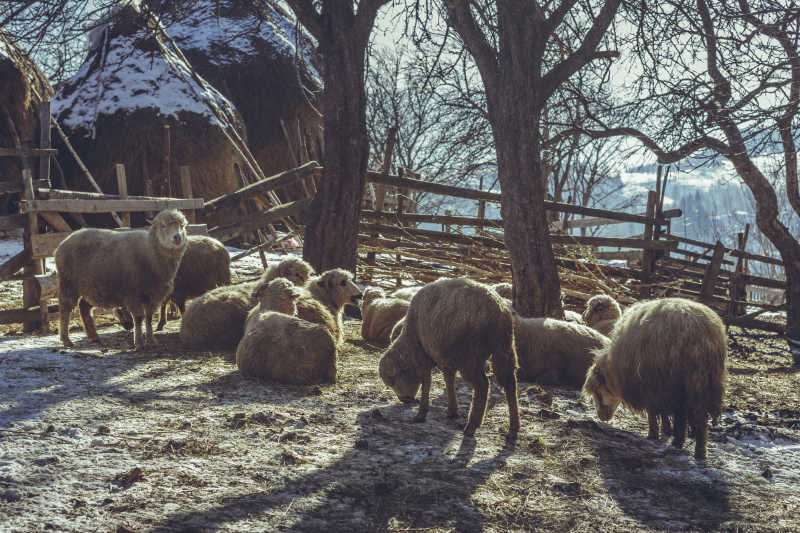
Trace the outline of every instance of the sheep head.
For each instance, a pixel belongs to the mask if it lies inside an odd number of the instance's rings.
[[[600,294],[594,296],[587,301],[587,306],[582,316],[585,323],[591,327],[604,320],[617,320],[622,314],[620,306],[611,296],[604,294]]]
[[[265,281],[270,281],[276,278],[285,278],[297,286],[303,286],[314,272],[312,267],[305,261],[298,257],[294,256],[290,256],[280,261],[277,265],[271,266],[264,275]]]
[[[371,287],[366,289],[363,293],[362,305],[364,308],[368,307],[371,302],[377,299],[384,298],[385,294],[383,290],[379,288],[375,287]]]
[[[257,286],[253,293],[253,299],[259,301],[260,309],[274,311],[290,315],[296,315],[296,301],[302,294],[302,290],[297,287],[288,280],[284,278],[277,278],[267,283],[263,283]]]
[[[605,370],[602,357],[599,357],[587,372],[587,376],[583,388],[583,393],[587,395],[591,395],[594,401],[597,416],[603,421],[607,421],[611,419],[622,400],[621,397],[614,393],[609,386],[607,375],[607,371]]]
[[[338,308],[342,308],[345,304],[358,305],[358,300],[363,297],[361,291],[353,281],[353,275],[349,272],[343,269],[333,269],[325,272],[319,277],[316,283],[326,291]]]
[[[404,357],[397,340],[388,349],[379,362],[379,371],[382,381],[394,391],[400,401],[404,403],[414,403],[416,394],[422,382],[413,364],[408,358]]]
[[[159,247],[177,253],[183,253],[187,245],[187,239],[186,232],[187,220],[183,214],[177,210],[172,209],[159,212],[153,220],[149,230],[150,238],[155,240]]]

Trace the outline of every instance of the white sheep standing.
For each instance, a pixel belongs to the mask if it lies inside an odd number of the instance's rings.
[[[305,286],[307,293],[297,300],[297,316],[305,320],[322,325],[331,332],[338,345],[344,341],[343,330],[342,313],[344,306],[348,304],[357,306],[362,295],[361,291],[353,281],[353,274],[343,269],[332,269],[308,280]]]
[[[546,385],[556,385],[580,388],[585,380],[586,372],[594,360],[593,350],[601,347],[609,340],[603,335],[589,327],[571,322],[547,318],[525,318],[515,315],[515,339],[519,365],[518,376],[520,380],[533,381]]]
[[[455,372],[459,372],[473,389],[473,397],[464,433],[471,436],[482,423],[488,400],[489,381],[486,375],[486,362],[490,359],[495,377],[506,392],[510,422],[509,433],[514,436],[520,428],[516,377],[517,357],[514,345],[513,320],[510,309],[496,292],[487,286],[465,278],[438,280],[423,287],[412,299],[402,333],[389,347],[380,360],[379,371],[383,382],[392,388],[402,402],[412,401],[421,384],[422,390],[417,421],[424,421],[428,412],[432,368],[437,365],[443,372],[448,396],[448,416],[457,417],[457,400],[455,392]]]
[[[152,317],[155,310],[173,290],[173,281],[187,245],[186,230],[187,220],[178,210],[163,210],[154,218],[149,230],[116,231],[93,228],[81,229],[68,236],[57,248],[54,253],[59,283],[60,338],[65,347],[73,346],[68,334],[70,314],[77,302],[87,338],[100,342],[90,310],[94,306],[107,308],[124,307],[134,315],[134,347],[140,351],[147,345],[153,345]],[[143,340],[141,324],[146,320],[146,334]]]
[[[322,326],[314,324],[294,316],[297,310],[295,302],[304,293],[285,278],[278,278],[258,287],[254,292],[260,303],[250,312],[243,337],[239,343],[236,352],[236,364],[243,375],[267,379],[283,383],[304,384],[336,382],[336,343],[330,333]]]
[[[681,449],[686,437],[687,423],[691,426],[695,440],[695,458],[702,459],[706,457],[707,425],[709,414],[714,420],[720,416],[727,378],[726,362],[727,338],[724,325],[718,314],[704,304],[681,298],[665,298],[635,303],[625,311],[611,332],[610,342],[596,351],[595,361],[588,371],[583,391],[593,397],[598,417],[604,421],[610,420],[621,402],[631,410],[648,412],[649,438],[657,439],[659,435],[658,417],[673,416],[673,445]]]
[[[404,318],[409,307],[409,301],[394,297],[387,297],[381,289],[372,287],[365,290],[363,294],[362,309],[362,318],[361,334],[363,339],[367,341],[388,344],[393,329],[398,322]]]

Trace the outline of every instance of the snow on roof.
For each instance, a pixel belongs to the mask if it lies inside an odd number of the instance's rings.
[[[266,42],[275,55],[294,59],[296,54],[297,32],[298,27],[291,11],[270,4],[265,6],[264,16],[258,16],[253,12],[243,12],[239,10],[232,14],[224,10],[231,2],[222,2],[223,10],[219,9],[220,2],[216,0],[199,0],[185,16],[167,24],[167,30],[183,50],[202,50],[212,63],[219,66],[238,65],[264,53],[264,47],[261,43]],[[299,62],[302,69],[318,86],[322,87],[322,78],[312,62],[314,44],[310,35],[300,26],[300,47]]]
[[[207,117],[210,123],[224,126],[223,121],[234,125],[237,121],[234,105],[193,70],[182,54],[161,31],[143,27],[128,35],[114,33],[115,18],[96,26],[90,45],[90,51],[79,72],[69,80],[52,100],[52,110],[66,126],[74,130],[82,129],[92,133],[98,116],[119,113],[129,114],[142,109],[154,109],[162,116],[180,119],[179,113],[188,112]],[[147,45],[155,43],[155,49]]]

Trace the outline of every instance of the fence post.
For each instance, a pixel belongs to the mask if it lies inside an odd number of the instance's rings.
[[[24,267],[23,272],[25,277],[23,281],[23,307],[27,309],[40,303],[40,288],[34,276],[43,274],[43,260],[39,259],[34,259]],[[27,219],[23,236],[25,248],[32,251],[32,235],[38,233],[38,216],[36,212],[27,213]],[[23,169],[23,198],[26,200],[35,200],[35,195],[32,174],[30,168]],[[40,320],[23,322],[23,332],[30,332],[40,327],[44,329],[48,324],[42,324],[41,319]]]
[[[747,285],[742,278],[744,263],[744,258],[740,254],[736,262],[735,268],[731,276],[729,287],[730,302],[728,311],[729,317],[740,316],[746,313],[745,304],[736,304],[737,300],[747,300]],[[744,232],[737,233],[737,248],[740,253],[744,253],[751,224],[747,223]]]
[[[714,248],[712,259],[707,267],[703,277],[700,296],[700,300],[705,303],[710,303],[714,295],[715,284],[720,272],[725,253],[725,246],[719,241],[717,241]]]
[[[651,249],[645,249],[642,253],[642,264],[640,276],[641,285],[640,290],[640,298],[648,298],[651,294],[651,290],[647,286],[653,273],[655,258],[655,251]],[[647,204],[646,217],[651,220],[655,217],[658,194],[654,191],[649,191]],[[648,241],[653,239],[654,229],[654,224],[648,222],[645,226],[643,239]]]
[[[124,164],[118,163],[115,166],[116,178],[117,180],[118,194],[121,200],[128,199],[128,192],[126,174]],[[131,216],[130,212],[123,212],[121,215],[123,225],[129,228],[131,227]]]
[[[47,149],[51,148],[51,112],[50,101],[42,101],[40,107],[40,148]],[[39,179],[43,180],[47,180],[48,187],[50,187],[50,167],[51,163],[49,155],[40,157],[39,175]]]
[[[478,205],[478,216],[479,222],[477,228],[478,233],[482,232],[484,228],[483,221],[485,218],[485,212],[486,200],[479,200]]]
[[[162,131],[162,182],[159,196],[172,197],[170,173],[170,153],[171,149],[170,134],[170,125],[164,123]]]
[[[181,182],[181,193],[184,198],[192,198],[193,194],[190,170],[188,166],[181,166],[179,170]],[[189,223],[194,224],[196,221],[196,210],[186,210],[186,215]]]

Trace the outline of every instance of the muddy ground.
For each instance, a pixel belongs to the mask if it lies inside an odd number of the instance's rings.
[[[797,371],[782,339],[731,330],[727,408],[718,426],[712,429],[707,463],[699,465],[692,456],[693,440],[677,451],[665,441],[647,441],[646,417],[621,410],[609,425],[596,420],[591,402],[575,391],[520,383],[523,428],[517,440],[507,441],[508,414],[502,391],[494,386],[486,419],[473,439],[461,434],[471,390],[459,381],[460,421],[447,420],[442,376],[434,376],[432,408],[426,423],[413,423],[414,408],[399,404],[377,376],[377,363],[383,348],[360,341],[358,320],[346,322],[347,341],[339,357],[339,381],[333,386],[300,387],[270,384],[240,377],[229,351],[188,351],[179,344],[177,319],[156,337],[161,347],[145,354],[130,351],[130,333],[101,318],[106,352],[87,342],[79,330],[72,333],[76,348],[62,351],[56,336],[27,336],[9,328],[0,340],[0,531],[136,532],[155,531],[654,531],[669,530],[800,531],[800,402]]]

